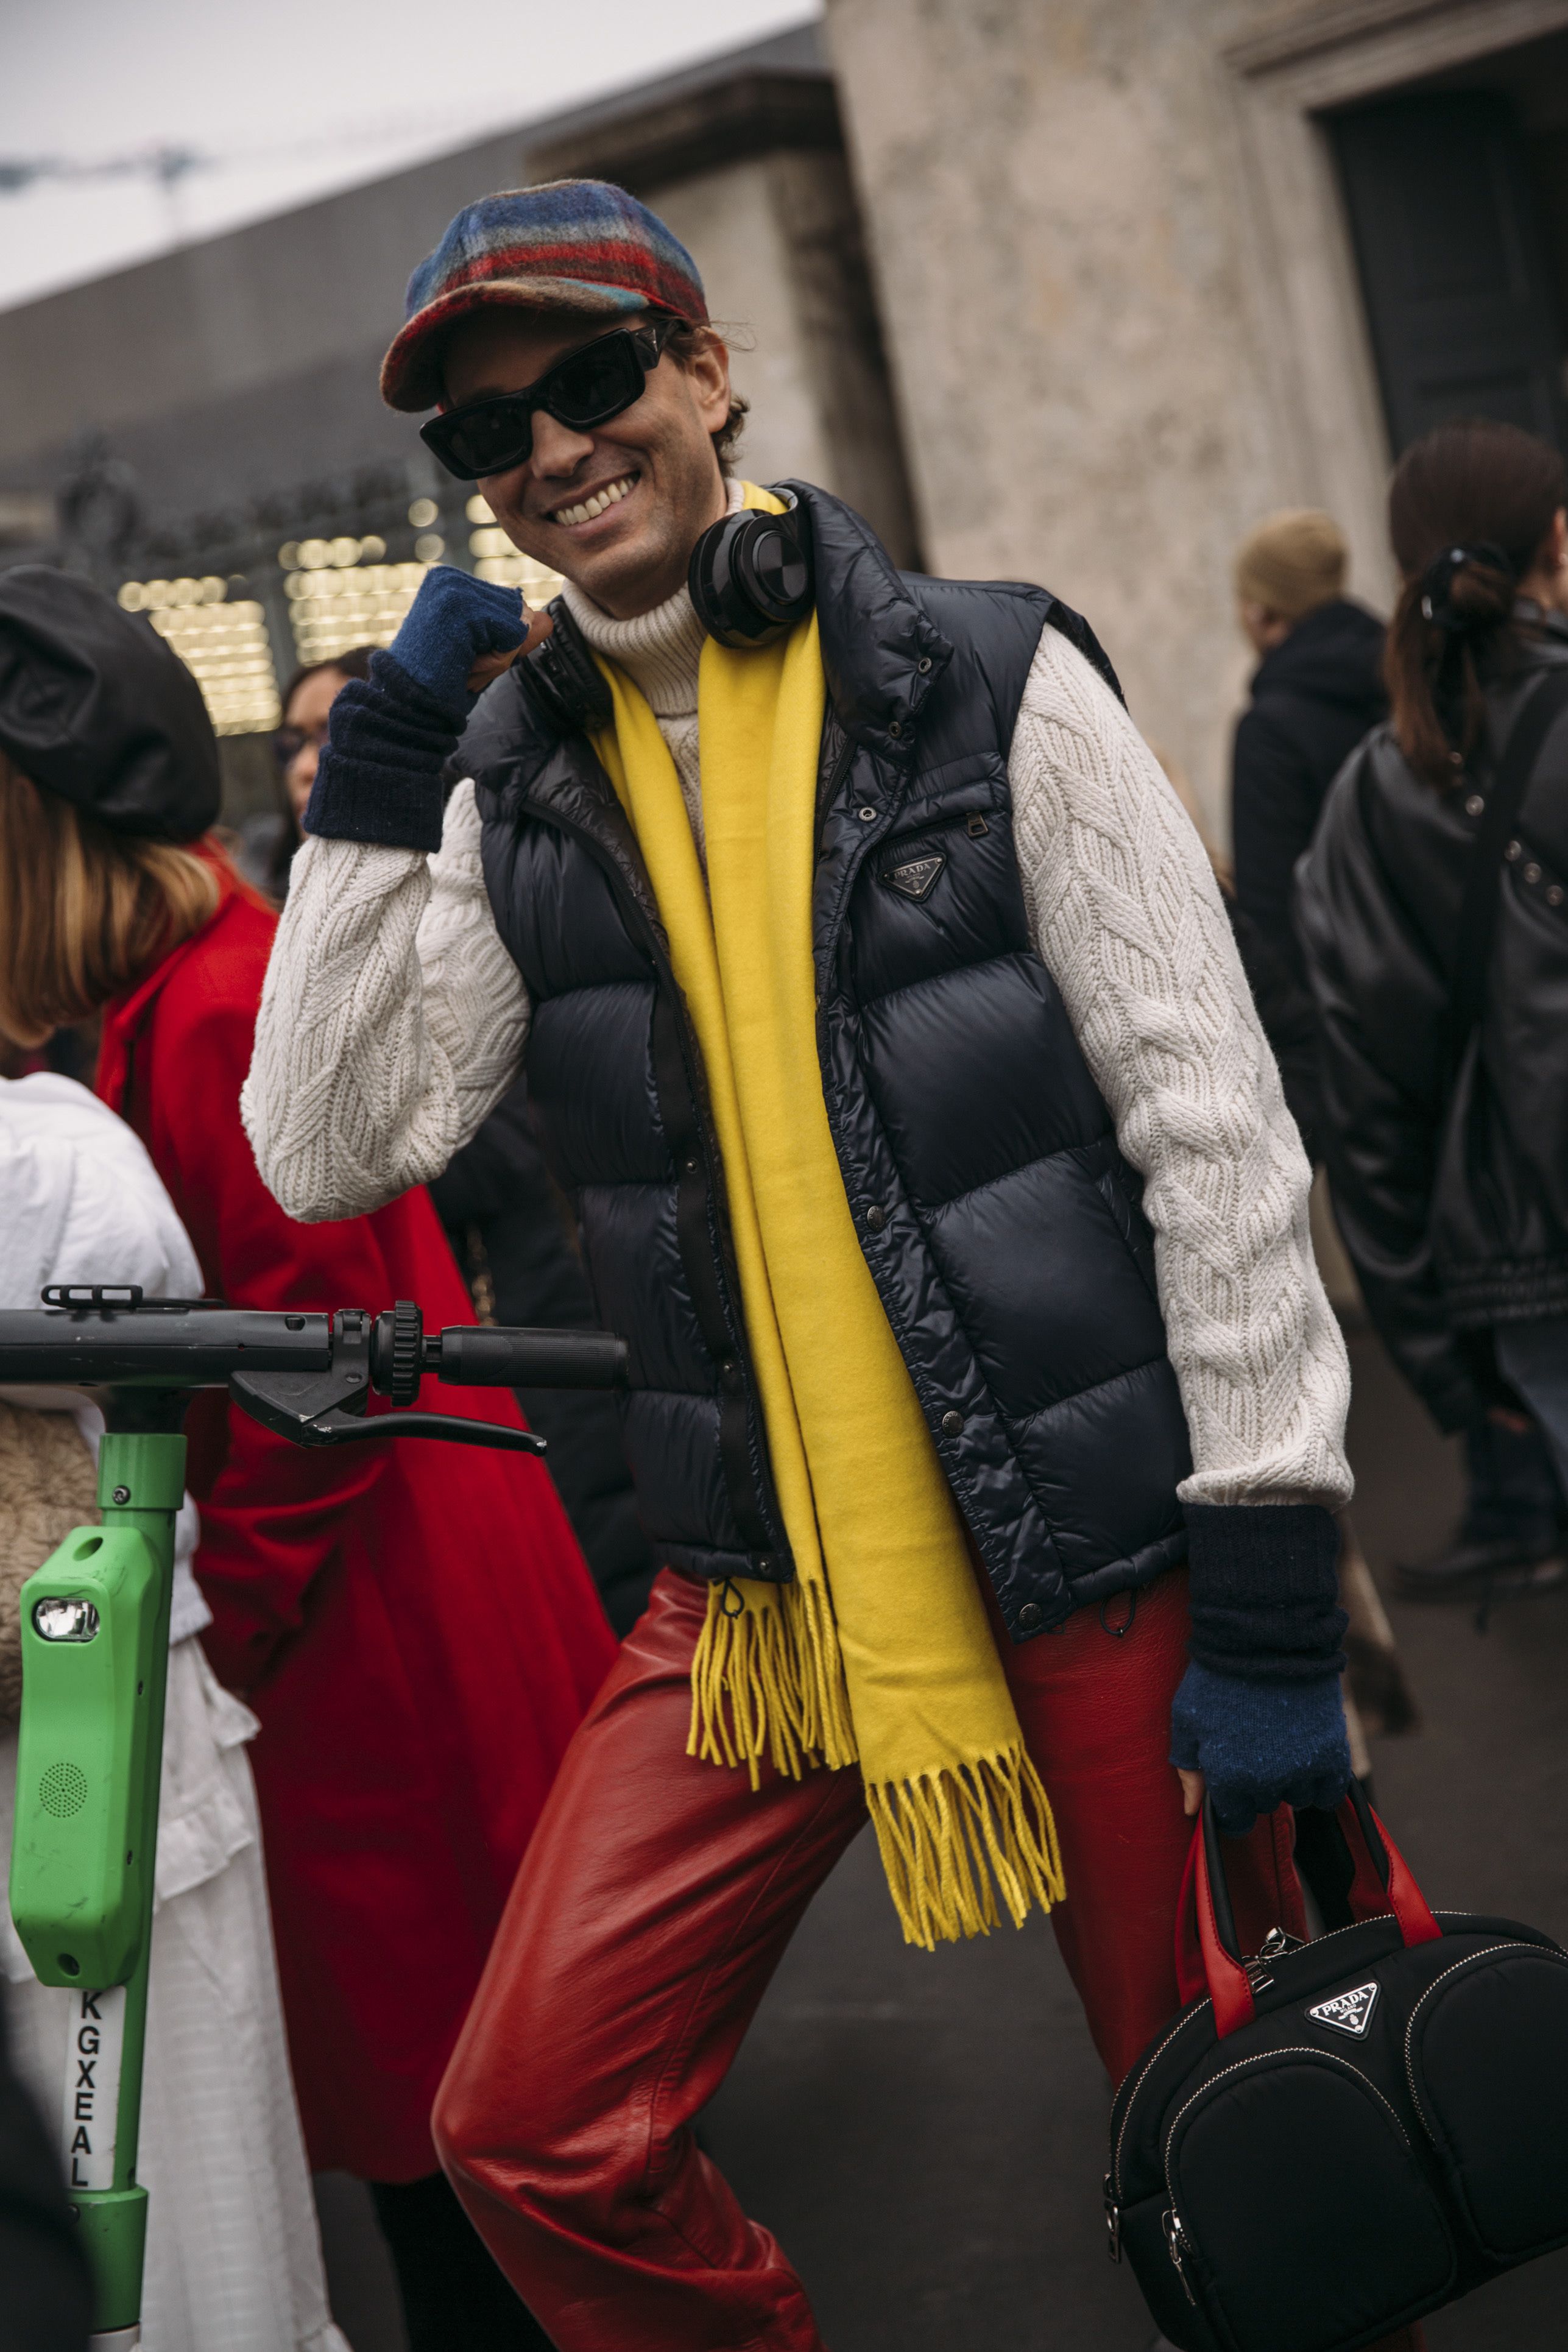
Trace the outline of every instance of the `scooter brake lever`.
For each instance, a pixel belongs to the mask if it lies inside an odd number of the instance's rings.
[[[409,1409],[389,1412],[370,1418],[354,1415],[333,1409],[313,1420],[294,1423],[284,1432],[293,1442],[307,1446],[342,1444],[384,1436],[417,1437],[542,1454],[547,1450],[546,1441],[540,1435],[494,1423]]]

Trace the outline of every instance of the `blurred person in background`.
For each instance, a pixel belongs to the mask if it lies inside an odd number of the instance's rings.
[[[1405,452],[1390,483],[1388,527],[1403,581],[1385,660],[1393,712],[1336,781],[1298,880],[1298,924],[1322,1027],[1324,1132],[1336,1213],[1372,1318],[1399,1365],[1445,1430],[1539,1425],[1568,1476],[1568,624],[1563,619],[1568,546],[1563,461],[1552,446],[1501,421],[1461,420],[1439,426]]]
[[[595,1328],[596,1319],[569,1202],[550,1175],[528,1116],[526,1083],[521,1078],[428,1189],[481,1320],[528,1327]],[[517,1391],[522,1412],[549,1444],[548,1466],[593,1574],[612,1628],[620,1636],[629,1632],[647,1602],[655,1572],[654,1558],[639,1522],[614,1399],[590,1391]],[[296,672],[287,689],[277,748],[289,808],[288,855],[267,889],[281,906],[334,699],[348,678],[368,679],[371,649],[360,648]]]
[[[1242,542],[1234,563],[1238,622],[1261,661],[1250,682],[1250,702],[1236,727],[1232,769],[1233,876],[1238,934],[1266,1032],[1286,1075],[1288,1097],[1310,1159],[1321,1158],[1315,1083],[1315,1026],[1289,907],[1294,867],[1312,837],[1325,794],[1347,755],[1387,709],[1381,677],[1382,624],[1342,593],[1349,554],[1339,528],[1326,513],[1302,508],[1268,515]]]
[[[200,1636],[217,1675],[261,1720],[252,1752],[295,2081],[311,2162],[369,2180],[396,2264],[415,2347],[535,2346],[542,2340],[465,2221],[436,2164],[429,2109],[523,1851],[563,1750],[614,1654],[613,1638],[543,1468],[517,1454],[467,1454],[458,1466],[429,1444],[311,1452],[289,1445],[209,1391],[192,1401],[189,1478],[203,1520],[195,1573],[213,1618]],[[258,1179],[237,1108],[275,919],[205,837],[218,810],[216,748],[195,681],[148,627],[78,579],[24,566],[0,578],[0,945],[7,982],[0,1024],[26,1039],[103,1010],[98,1092],[140,1135],[192,1241],[205,1292],[244,1307],[320,1310],[418,1301],[432,1327],[473,1321],[472,1310],[427,1195],[416,1186],[373,1216],[305,1228],[284,1215]],[[429,1408],[520,1424],[505,1392],[440,1390]]]
[[[246,1748],[258,1728],[255,1716],[216,1681],[198,1638],[212,1618],[191,1572],[199,1524],[188,1495],[176,1530],[138,2180],[151,2192],[142,2318],[147,2352],[349,2352],[329,2316],[318,2230],[285,2042],[255,1792]],[[141,1142],[116,1116],[72,1079],[45,1072],[0,1085],[0,1308],[36,1307],[44,1284],[134,1283],[152,1298],[198,1295],[201,1278],[189,1242]],[[0,1389],[0,1878],[10,1853],[21,1687],[20,1586],[76,1526],[99,1520],[94,1462],[104,1417],[93,1400],[63,1388]],[[5,1906],[0,1903],[0,1973],[8,1980],[12,2056],[48,2116],[58,2117],[67,2086],[73,1994],[36,1981]],[[15,1020],[28,976],[10,961],[0,974],[0,1017]],[[13,2275],[5,2269],[0,2340],[7,2344]]]
[[[1235,582],[1239,625],[1262,659],[1251,680],[1249,706],[1237,724],[1233,758],[1234,922],[1262,1023],[1279,1063],[1288,1101],[1314,1163],[1325,1158],[1319,1086],[1319,1029],[1291,905],[1295,867],[1311,842],[1330,785],[1352,750],[1387,713],[1383,624],[1342,593],[1348,567],[1347,542],[1329,514],[1306,509],[1281,510],[1260,522],[1237,551]],[[1467,1493],[1459,1526],[1434,1557],[1398,1570],[1402,1589],[1415,1597],[1469,1597],[1481,1580],[1553,1580],[1564,1573],[1561,1531],[1564,1507],[1551,1451],[1534,1423],[1487,1414],[1465,1428]]]

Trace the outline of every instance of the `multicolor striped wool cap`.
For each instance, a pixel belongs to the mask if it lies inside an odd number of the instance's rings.
[[[412,413],[436,405],[441,397],[441,344],[456,320],[476,308],[498,304],[576,311],[594,317],[659,309],[700,325],[708,320],[704,290],[693,259],[661,220],[624,189],[596,180],[564,180],[488,196],[462,209],[408,282],[405,323],[382,364],[381,391],[389,406]]]

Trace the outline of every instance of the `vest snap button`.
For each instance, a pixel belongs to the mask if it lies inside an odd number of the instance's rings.
[[[864,805],[857,810],[858,818],[862,822],[868,824],[876,821],[878,811],[870,805]]]
[[[1534,862],[1525,865],[1523,871],[1523,877],[1526,883],[1532,886],[1540,881],[1542,868]]]
[[[931,656],[921,656],[917,663],[917,669],[920,675],[929,674],[932,667]]]
[[[697,1172],[699,1168],[699,1160],[694,1157],[688,1157],[683,1163],[685,1172],[691,1173]]]
[[[1466,813],[1472,816],[1478,816],[1482,814],[1485,804],[1483,796],[1479,793],[1473,793],[1467,798],[1464,804]]]
[[[888,1220],[886,1212],[880,1205],[873,1205],[867,1211],[866,1221],[868,1229],[875,1233],[879,1233],[885,1229]]]
[[[889,721],[888,731],[889,735],[895,740],[900,738],[903,731],[901,722],[896,719]]]
[[[964,1416],[955,1410],[951,1410],[943,1414],[942,1421],[942,1427],[944,1433],[950,1435],[955,1435],[961,1433],[964,1426]]]
[[[1022,1631],[1032,1631],[1041,1623],[1042,1612],[1038,1604],[1033,1601],[1026,1601],[1019,1608],[1016,1617],[1017,1627]]]

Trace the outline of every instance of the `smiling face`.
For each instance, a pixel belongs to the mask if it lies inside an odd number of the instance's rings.
[[[726,492],[711,436],[724,426],[730,409],[728,353],[714,335],[685,364],[666,353],[646,378],[642,396],[605,425],[580,432],[539,411],[532,417],[532,452],[524,465],[483,479],[482,489],[500,526],[519,550],[566,576],[611,615],[625,619],[655,608],[683,585],[695,541],[726,511]],[[568,352],[632,319],[588,322],[576,315],[494,308],[469,314],[454,331],[444,356],[447,399],[453,405],[527,388]]]

